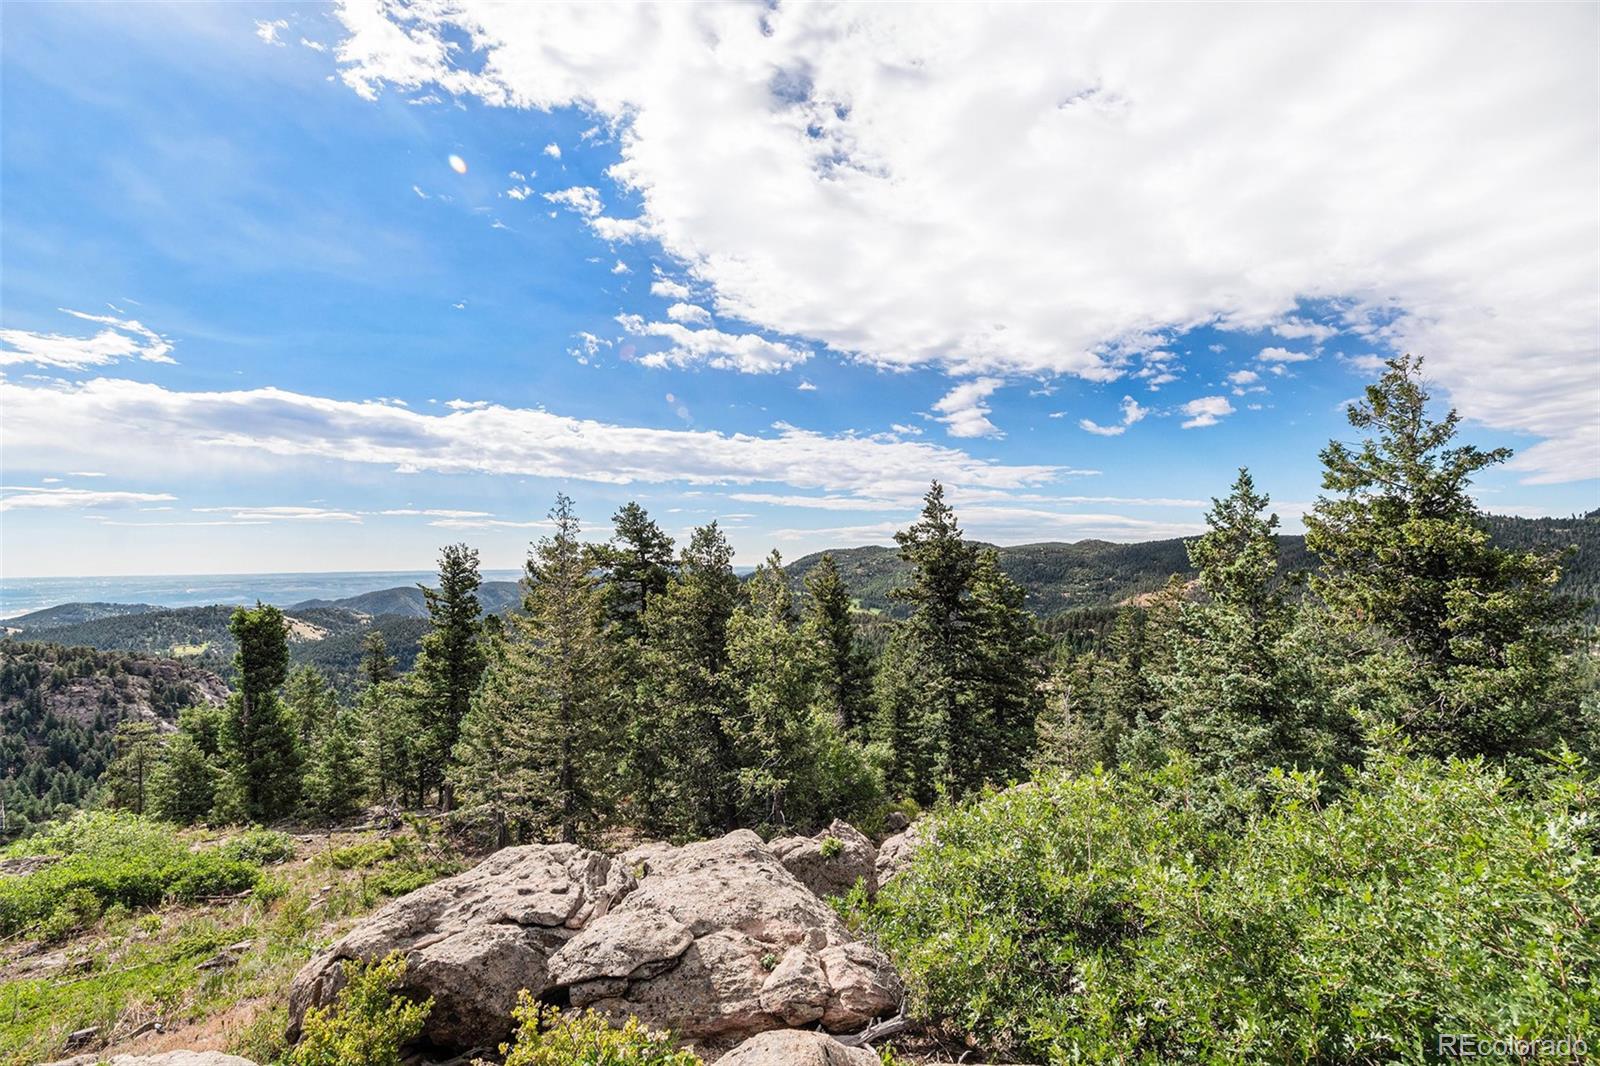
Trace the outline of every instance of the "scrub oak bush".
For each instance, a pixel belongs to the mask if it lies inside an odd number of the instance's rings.
[[[520,1025],[511,1044],[502,1046],[506,1066],[700,1066],[701,1060],[692,1052],[676,1048],[669,1033],[647,1029],[637,1018],[631,1016],[619,1027],[614,1027],[607,1015],[590,1010],[563,1013],[554,1006],[543,1006],[524,990],[512,1015]]]
[[[1202,784],[1182,761],[1152,773],[1106,773],[1046,780],[959,807],[938,820],[937,841],[919,853],[910,871],[888,884],[868,919],[901,967],[916,1010],[976,1036],[991,1052],[1020,1061],[1215,1062],[1236,1063],[1434,1061],[1438,1033],[1471,1033],[1538,1039],[1593,1033],[1600,1020],[1600,870],[1593,832],[1596,780],[1577,757],[1564,756],[1530,793],[1479,760],[1443,762],[1391,750],[1372,757],[1337,800],[1322,803],[1315,775],[1268,775],[1260,810],[1232,835],[1208,830]]]
[[[434,1000],[416,1002],[394,994],[406,970],[405,958],[397,951],[382,959],[367,963],[351,960],[343,964],[346,982],[331,1007],[313,1008],[306,1013],[301,1040],[288,1058],[288,1066],[401,1066],[400,1048],[420,1035]]]
[[[45,832],[12,846],[5,854],[47,856],[56,860],[29,874],[0,878],[0,937],[28,931],[56,940],[94,922],[106,908],[117,905],[128,908],[157,906],[165,900],[188,901],[213,896],[234,894],[254,887],[260,877],[258,865],[232,856],[223,849],[192,852],[171,826],[122,812],[81,812]]]

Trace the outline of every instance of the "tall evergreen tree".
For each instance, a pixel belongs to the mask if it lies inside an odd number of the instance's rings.
[[[364,686],[374,686],[394,679],[398,674],[396,659],[390,654],[385,636],[381,630],[373,629],[368,632],[363,639],[363,651],[360,668],[360,677]]]
[[[235,659],[236,689],[230,698],[221,740],[228,778],[227,814],[268,822],[291,812],[299,801],[301,759],[295,731],[278,695],[288,673],[287,629],[280,609],[258,603],[254,609],[238,607],[230,617],[229,628],[238,648]]]
[[[1510,458],[1510,449],[1485,450],[1455,442],[1460,419],[1454,409],[1437,421],[1429,415],[1420,359],[1404,356],[1390,360],[1386,371],[1348,411],[1349,422],[1366,437],[1355,447],[1334,440],[1322,452],[1324,495],[1307,518],[1307,545],[1323,562],[1311,585],[1338,625],[1367,639],[1358,669],[1368,682],[1369,700],[1427,748],[1440,753],[1502,757],[1546,747],[1567,729],[1574,702],[1561,689],[1561,658],[1577,608],[1551,593],[1560,569],[1556,558],[1495,548],[1468,489],[1475,474]]]
[[[163,743],[154,723],[142,720],[125,720],[116,726],[114,742],[116,755],[102,775],[101,781],[108,789],[108,799],[111,806],[131,811],[138,815],[144,814],[149,803],[152,781],[161,756]]]
[[[609,819],[613,807],[618,727],[602,591],[590,568],[591,557],[580,539],[580,527],[569,498],[559,494],[550,514],[556,533],[540,541],[529,563],[523,614],[512,619],[472,707],[457,752],[457,778],[466,799],[505,808],[509,818],[496,813],[498,824],[512,823],[537,839],[593,842]]]
[[[326,823],[335,823],[357,813],[364,790],[360,748],[355,735],[354,712],[336,707],[322,724],[313,740],[304,784],[305,804],[308,813]]]
[[[180,730],[166,742],[161,759],[154,771],[150,787],[150,800],[152,812],[161,819],[183,825],[190,825],[208,816],[213,808],[218,770],[191,732]]]
[[[611,543],[601,547],[597,554],[605,572],[604,599],[609,620],[616,626],[620,639],[631,639],[643,636],[645,615],[651,599],[665,590],[673,572],[673,541],[650,517],[644,508],[635,502],[628,502],[613,515],[614,533]]]
[[[696,529],[681,554],[678,569],[664,592],[652,599],[646,613],[642,715],[649,715],[648,731],[659,738],[662,777],[656,784],[661,824],[645,826],[685,836],[706,836],[737,825],[737,787],[735,757],[728,724],[737,707],[737,690],[727,668],[727,630],[739,597],[739,582],[731,567],[732,550],[715,522]]]
[[[968,748],[954,747],[947,755],[946,775],[958,792],[970,792],[985,783],[1002,784],[1022,779],[1036,746],[1036,723],[1046,704],[1045,670],[1048,645],[1033,615],[1024,608],[1025,590],[1001,570],[997,551],[987,548],[978,555],[969,607],[974,631],[973,698],[977,713]]]
[[[336,697],[324,674],[314,666],[304,665],[291,672],[285,685],[284,700],[287,712],[294,727],[303,751],[309,751],[314,737],[321,732],[324,724],[332,718],[336,708]]]
[[[1248,775],[1272,766],[1305,767],[1330,761],[1333,746],[1318,736],[1306,717],[1311,704],[1303,653],[1291,642],[1297,615],[1279,571],[1276,514],[1268,513],[1269,498],[1257,490],[1248,471],[1241,469],[1227,497],[1216,499],[1207,514],[1208,531],[1187,546],[1191,564],[1198,573],[1198,599],[1182,603],[1171,639],[1170,667],[1157,678],[1167,709],[1163,722],[1165,742],[1196,756],[1208,772],[1230,771]]]
[[[802,633],[780,556],[775,550],[745,584],[745,600],[734,613],[728,632],[729,669],[738,686],[742,713],[731,716],[728,728],[734,739],[743,822],[776,830],[787,826],[786,796],[789,789],[815,761],[814,753],[818,650]]]
[[[871,673],[868,658],[858,640],[852,612],[852,599],[831,553],[826,553],[806,577],[806,633],[818,653],[819,682],[825,707],[846,736],[863,740],[871,717]]]
[[[421,732],[418,738],[417,789],[422,802],[431,791],[437,793],[442,807],[450,807],[450,795],[444,771],[486,662],[481,640],[478,553],[462,543],[444,547],[439,560],[439,588],[422,587],[432,628],[423,637],[414,670]]]
[[[941,793],[960,796],[969,788],[972,776],[965,765],[976,753],[983,709],[978,705],[974,679],[976,653],[974,624],[969,600],[978,566],[978,550],[963,538],[954,513],[945,501],[943,487],[935,480],[926,496],[921,516],[911,527],[896,534],[901,558],[911,566],[909,583],[893,591],[893,598],[910,606],[912,614],[904,624],[909,665],[915,675],[916,700],[928,731],[932,754],[932,779],[913,783],[914,796],[925,803]]]

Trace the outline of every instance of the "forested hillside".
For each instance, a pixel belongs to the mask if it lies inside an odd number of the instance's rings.
[[[222,704],[228,688],[216,674],[175,661],[134,654],[7,640],[0,642],[0,796],[6,823],[0,839],[26,831],[29,826],[54,816],[61,805],[76,806],[87,798],[115,754],[117,728],[124,722],[148,722],[170,732],[184,708]]]
[[[1160,589],[1172,575],[1195,576],[1186,551],[1187,538],[1126,544],[1089,540],[1071,543],[1045,542],[996,548],[1003,571],[1027,591],[1027,609],[1046,619],[1063,611],[1116,605]],[[1495,543],[1509,550],[1549,552],[1573,549],[1573,554],[1564,560],[1559,592],[1579,598],[1587,605],[1589,621],[1600,620],[1600,513],[1566,518],[1527,518],[1487,515],[1483,519]],[[906,610],[892,601],[890,592],[904,580],[909,567],[894,547],[870,546],[811,554],[795,560],[786,568],[796,588],[824,554],[831,555],[864,610],[901,616]],[[1307,551],[1304,535],[1277,535],[1280,566],[1285,572],[1315,568],[1317,559]]]

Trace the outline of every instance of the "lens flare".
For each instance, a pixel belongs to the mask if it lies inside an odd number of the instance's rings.
[[[465,174],[468,169],[466,161],[458,155],[452,154],[448,156],[448,163],[452,170],[459,174]]]

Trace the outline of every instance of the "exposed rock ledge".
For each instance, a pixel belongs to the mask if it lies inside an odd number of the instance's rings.
[[[301,970],[290,989],[290,1038],[296,1038],[306,1009],[331,1002],[343,980],[342,959],[374,959],[398,949],[409,959],[403,992],[436,1001],[422,1039],[441,1051],[490,1046],[508,1037],[516,994],[524,987],[548,1002],[636,1016],[653,1028],[667,1028],[714,1053],[762,1032],[805,1025],[836,1033],[853,1032],[896,1009],[902,997],[900,982],[885,954],[854,937],[832,909],[793,875],[755,832],[738,831],[718,839],[677,847],[652,843],[615,857],[569,845],[527,846],[503,850],[467,872],[390,902]],[[826,835],[859,837],[854,829],[837,822]],[[805,1061],[835,1062],[808,1054]]]

